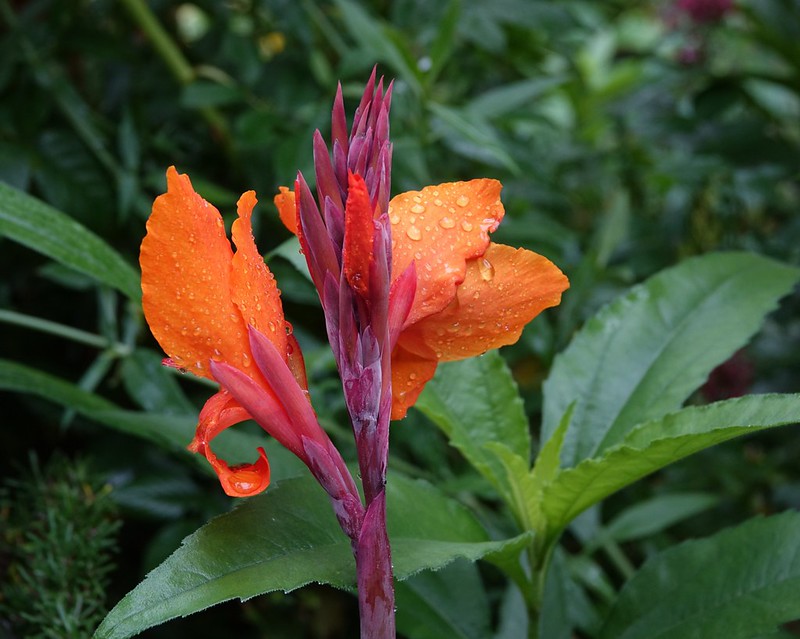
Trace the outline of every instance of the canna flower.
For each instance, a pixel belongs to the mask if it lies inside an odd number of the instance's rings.
[[[394,292],[411,274],[414,284],[401,286],[414,296],[410,307],[390,314],[396,324],[389,329],[398,333],[391,352],[392,419],[402,419],[433,375],[439,362],[465,359],[517,341],[525,325],[543,310],[559,304],[562,292],[569,287],[568,280],[552,262],[534,252],[491,242],[488,235],[498,227],[505,213],[500,199],[501,183],[491,179],[476,179],[471,181],[440,184],[396,196],[388,203],[388,215],[391,226],[391,285]],[[296,232],[297,209],[293,193],[284,187],[275,199],[281,218],[289,230]],[[349,201],[344,218],[363,216]]]
[[[238,202],[238,217],[232,225],[233,252],[220,213],[194,191],[188,176],[178,174],[173,166],[167,172],[168,192],[156,198],[140,252],[144,315],[155,337],[169,357],[164,363],[220,383],[220,391],[210,398],[202,409],[196,434],[188,449],[203,455],[216,472],[227,495],[242,497],[257,494],[267,487],[271,475],[265,451],[259,447],[257,462],[232,466],[215,455],[210,442],[226,428],[251,418],[303,461],[330,494],[341,521],[351,515],[350,527],[358,525],[360,505],[355,486],[338,452],[319,425],[307,395],[307,385],[302,353],[284,316],[276,282],[255,245],[251,228],[251,215],[256,202],[254,191],[246,192]]]

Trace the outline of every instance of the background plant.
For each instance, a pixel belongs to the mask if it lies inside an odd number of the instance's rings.
[[[456,3],[154,3],[154,16],[174,48],[160,44],[137,2],[4,4],[0,64],[0,174],[5,183],[38,197],[106,240],[123,258],[109,257],[59,216],[31,228],[13,213],[53,215],[4,187],[0,212],[3,387],[46,396],[57,405],[26,394],[3,394],[5,457],[24,458],[28,449],[87,453],[107,472],[125,520],[122,565],[110,592],[118,599],[192,531],[227,506],[192,462],[174,463],[191,432],[197,403],[208,392],[166,372],[141,326],[134,261],[145,217],[169,163],[191,173],[198,189],[222,208],[248,187],[265,197],[301,169],[310,174],[309,134],[324,125],[337,78],[351,100],[374,62],[397,80],[392,122],[396,192],[443,180],[488,175],[502,180],[508,215],[497,240],[542,252],[566,270],[573,284],[560,309],[536,321],[517,346],[504,351],[524,398],[524,415],[540,424],[542,384],[555,354],[600,306],[635,283],[687,257],[720,249],[747,249],[797,265],[798,62],[791,1],[744,1],[715,21],[698,23],[672,3],[479,1]],[[626,489],[574,520],[554,564],[570,577],[564,588],[585,634],[643,559],[681,539],[709,535],[754,515],[798,507],[797,438],[788,428],[714,448]],[[455,563],[446,571],[423,574],[398,593],[402,630],[410,636],[490,636],[492,613],[514,609],[511,593],[499,609],[486,602],[502,599],[506,583],[496,568]],[[498,492],[418,414],[393,431],[394,468],[425,478],[472,508],[498,539],[512,534],[514,522],[497,514]],[[352,605],[347,595],[318,588],[265,597],[149,632],[173,637],[196,628],[268,627],[271,633],[347,636],[347,615],[327,612]],[[288,237],[266,205],[259,219],[259,246],[276,249],[269,264],[283,284],[287,312],[301,337],[323,416],[336,438],[344,412],[311,289],[280,244]],[[787,299],[754,340],[690,401],[700,403],[746,390],[789,392],[797,389],[797,296]],[[516,636],[510,612],[497,630],[499,636]],[[326,631],[313,625],[320,615],[333,620]]]

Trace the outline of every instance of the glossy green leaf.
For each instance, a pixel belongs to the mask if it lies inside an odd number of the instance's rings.
[[[689,395],[704,382],[710,371],[728,358],[757,331],[765,315],[776,307],[778,300],[789,292],[800,276],[799,270],[751,253],[719,253],[692,259],[658,274],[603,309],[579,332],[565,351],[557,357],[550,375],[544,386],[543,442],[552,435],[570,403],[577,401],[561,454],[562,467],[571,467],[620,442],[635,425],[679,408]]]
[[[270,489],[264,494],[244,501],[231,512],[216,518],[185,540],[182,546],[116,606],[97,630],[97,639],[128,637],[152,626],[233,598],[245,599],[274,590],[290,591],[312,582],[326,583],[342,588],[353,587],[355,579],[354,562],[349,541],[339,529],[326,495],[312,478],[286,480]],[[474,561],[490,552],[500,550],[507,542],[491,542],[477,520],[463,507],[424,482],[391,475],[387,484],[388,520],[395,574],[401,580],[425,569],[438,569],[459,558]]]
[[[485,639],[490,633],[490,612],[487,594],[476,564],[459,559],[439,571],[424,571],[396,585],[397,627],[400,633],[414,639],[441,639],[445,637],[455,639]]]
[[[485,476],[506,499],[510,500],[513,492],[507,478],[505,465],[486,445],[498,442],[523,461],[526,468],[530,457],[530,437],[526,415],[516,384],[505,362],[496,350],[481,356],[461,361],[441,364],[435,376],[428,384],[415,405],[448,436],[452,445],[459,449],[471,464]]]
[[[621,443],[604,451],[602,455],[582,462],[573,468],[562,470],[544,490],[542,508],[552,530],[558,531],[582,511],[624,487],[657,470],[703,449],[739,436],[778,426],[800,422],[800,394],[776,395],[748,396],[698,407],[689,407],[661,418],[644,423],[632,430]]]
[[[214,473],[202,457],[187,452],[186,447],[193,437],[197,422],[196,416],[152,413],[125,410],[96,394],[86,391],[67,381],[15,362],[0,359],[0,390],[12,391],[36,395],[69,408],[89,419],[124,433],[151,441],[162,448],[185,454],[207,472]],[[269,457],[273,479],[295,476],[304,472],[304,466],[297,458],[266,435],[253,435],[233,429],[226,430],[214,443],[214,450],[218,456],[233,463],[253,461],[258,457],[256,451],[259,446],[264,447]]]
[[[135,269],[102,239],[66,215],[30,195],[4,184],[0,183],[0,236],[5,236],[71,268],[91,276],[101,283],[114,287],[136,302],[140,298],[139,276]]]
[[[704,639],[721,636],[727,639],[747,639],[772,632],[782,623],[800,618],[800,554],[797,549],[800,532],[800,513],[788,512],[774,517],[753,519],[737,527],[726,530],[708,539],[687,542],[663,552],[649,560],[637,574],[625,585],[600,634],[600,639]]]

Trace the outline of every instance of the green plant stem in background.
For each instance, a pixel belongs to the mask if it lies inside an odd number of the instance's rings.
[[[0,322],[22,326],[34,330],[67,339],[90,346],[102,349],[107,349],[119,356],[127,355],[131,348],[123,344],[114,343],[101,336],[55,322],[8,310],[0,310]]]
[[[126,7],[132,18],[147,36],[155,49],[177,81],[184,87],[196,79],[195,70],[186,59],[174,41],[160,23],[144,0],[122,0],[122,4]],[[212,107],[203,107],[198,110],[212,129],[226,151],[230,151],[231,141],[227,120],[220,112]]]

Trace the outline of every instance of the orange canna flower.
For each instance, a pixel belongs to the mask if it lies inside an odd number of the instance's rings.
[[[493,243],[489,238],[505,214],[500,198],[501,184],[493,179],[478,179],[465,182],[448,183],[398,195],[389,203],[389,216],[392,227],[392,283],[413,263],[416,275],[416,290],[412,306],[392,353],[392,419],[402,419],[436,371],[437,362],[464,359],[517,341],[524,326],[543,310],[559,304],[562,292],[570,285],[565,275],[548,259],[531,251]],[[281,220],[295,234],[297,215],[294,194],[283,186],[275,199]]]
[[[248,496],[262,491],[269,482],[269,464],[262,448],[256,462],[231,467],[212,452],[209,444],[220,432],[232,425],[251,418],[309,465],[312,447],[315,459],[328,454],[330,441],[318,425],[309,401],[302,355],[284,315],[276,282],[254,244],[250,219],[257,199],[251,190],[238,201],[238,218],[232,225],[233,253],[220,213],[194,191],[187,175],[179,175],[173,166],[167,172],[168,192],[156,198],[140,252],[144,314],[153,334],[170,358],[165,363],[221,383],[222,389],[208,400],[200,414],[200,422],[189,450],[203,454],[216,471],[227,495]]]

